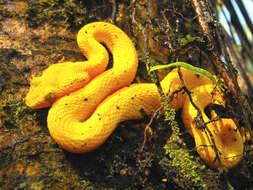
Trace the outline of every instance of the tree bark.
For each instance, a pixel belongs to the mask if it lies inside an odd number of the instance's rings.
[[[83,25],[93,21],[103,21],[115,24],[127,33],[134,43],[138,53],[139,65],[136,80],[151,81],[153,77],[148,74],[147,69],[150,65],[165,64],[181,61],[203,68],[217,75],[226,88],[226,97],[229,101],[226,109],[238,122],[246,130],[250,130],[252,123],[252,106],[241,91],[237,81],[237,75],[236,68],[232,65],[231,46],[226,35],[217,21],[216,11],[209,1],[191,0],[176,0],[168,1],[142,0],[120,1],[113,0],[95,1],[71,1],[63,0],[49,1],[43,0],[35,1],[26,0],[22,1],[0,1],[0,107],[0,189],[7,189],[114,189],[202,189],[224,189],[224,187],[239,189],[253,188],[252,150],[246,149],[245,158],[240,165],[231,171],[224,171],[221,175],[218,170],[212,170],[201,161],[195,151],[193,140],[184,130],[183,125],[177,113],[176,120],[180,129],[180,139],[188,145],[181,153],[191,155],[191,163],[196,164],[197,177],[189,178],[190,173],[186,173],[172,164],[173,160],[164,154],[164,148],[170,136],[171,131],[162,118],[155,119],[154,123],[152,139],[146,143],[141,151],[144,136],[144,124],[140,122],[127,122],[120,125],[103,146],[94,152],[83,155],[72,154],[64,151],[58,147],[49,134],[46,126],[46,118],[48,109],[38,110],[32,110],[26,106],[23,100],[29,88],[29,80],[32,75],[38,75],[51,64],[66,61],[78,61],[86,59],[81,53],[76,43],[76,34]],[[182,148],[179,141],[168,144],[171,148],[178,149]],[[160,71],[158,75],[161,79],[168,71]],[[244,179],[243,183],[237,179]],[[185,163],[186,169],[189,164]]]

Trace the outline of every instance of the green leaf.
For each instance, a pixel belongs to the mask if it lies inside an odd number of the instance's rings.
[[[166,65],[158,65],[151,67],[150,71],[154,71],[156,70],[168,68],[177,66],[178,67],[182,67],[195,74],[204,76],[210,79],[211,80],[220,87],[221,90],[224,90],[224,88],[220,85],[212,74],[206,70],[198,67],[196,67],[184,62],[173,62],[175,63],[171,63]]]

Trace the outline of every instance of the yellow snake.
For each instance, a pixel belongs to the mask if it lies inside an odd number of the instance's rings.
[[[40,77],[32,77],[30,90],[25,98],[26,104],[33,108],[39,108],[52,106],[49,111],[47,121],[50,134],[61,147],[73,153],[83,153],[91,151],[103,144],[113,131],[118,123],[126,120],[141,119],[143,116],[143,111],[148,114],[154,113],[161,105],[159,94],[155,84],[149,83],[134,84],[130,85],[135,76],[137,68],[137,54],[134,46],[126,34],[119,28],[111,24],[103,22],[96,22],[85,25],[78,33],[77,40],[80,49],[88,60],[83,62],[70,62],[60,63],[52,65],[44,71]],[[230,168],[234,167],[241,159],[243,151],[243,142],[240,134],[235,124],[232,119],[220,119],[217,121],[213,121],[207,124],[214,137],[215,143],[220,153],[222,167]],[[219,167],[211,142],[210,137],[205,130],[198,129],[194,119],[198,111],[194,108],[185,92],[181,91],[174,96],[170,103],[171,107],[177,110],[183,108],[182,115],[185,126],[189,132],[194,137],[198,153],[211,167]],[[203,76],[198,76],[182,68],[180,70],[184,84],[192,93],[192,98],[202,112],[205,122],[211,121],[204,113],[204,108],[209,105],[216,103],[221,105],[225,104],[221,93],[209,79]],[[178,73],[178,69],[173,69],[161,82],[162,88],[169,98],[176,91],[184,87]],[[105,44],[113,56],[113,66],[111,69],[104,71],[108,62],[108,53],[101,43]]]

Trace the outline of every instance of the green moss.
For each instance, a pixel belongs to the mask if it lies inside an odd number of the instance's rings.
[[[75,27],[79,27],[83,26],[87,17],[87,13],[86,8],[82,3],[81,1],[73,0],[40,0],[38,1],[34,1],[34,2],[27,10],[25,18],[26,18],[30,27],[37,27],[44,23],[44,22],[48,22],[52,24],[59,24],[59,21],[62,21],[65,25],[66,23],[66,28]]]
[[[1,6],[1,2],[0,5],[0,20],[2,20],[6,18],[8,18],[12,16],[12,13],[10,12],[5,8]]]
[[[9,123],[15,126],[20,126],[25,123],[29,120],[31,119],[30,116],[32,114],[32,110],[25,105],[24,101],[20,101],[15,99],[13,95],[10,94],[6,99],[0,101],[0,112],[1,118],[2,123]]]
[[[180,144],[176,143],[179,142],[179,136],[174,133],[173,133],[169,140],[167,142],[164,147],[165,151],[165,154],[169,157],[162,160],[161,160],[160,164],[165,165],[176,168],[182,177],[186,182],[190,182],[192,187],[196,189],[200,189],[204,190],[208,188],[207,187],[200,175],[201,170],[205,169],[205,165],[201,165],[193,161],[193,156],[190,155],[185,143]]]
[[[165,156],[166,154],[169,158],[171,160],[167,163],[171,166],[177,168],[183,178],[188,182],[188,181],[192,183],[191,186],[192,186],[197,189],[206,190],[207,188],[204,182],[200,176],[200,171],[206,167],[202,166],[193,161],[193,156],[190,155],[185,143],[184,142],[180,143],[177,143],[181,141],[180,136],[180,130],[178,124],[175,119],[175,110],[171,108],[167,102],[167,100],[165,104],[164,102],[165,108],[165,113],[166,111],[165,117],[168,122],[169,120],[169,126],[171,126],[172,132],[172,134],[168,140],[164,147],[165,151]],[[164,162],[167,158],[164,158],[163,161]]]
[[[171,108],[168,102],[167,98],[161,88],[158,77],[155,72],[150,72],[150,76],[157,86],[160,94],[160,98],[165,112],[165,119],[172,130],[172,134],[168,140],[164,147],[165,151],[165,155],[167,156],[160,161],[160,165],[166,166],[166,165],[176,169],[179,173],[179,174],[185,181],[190,183],[188,185],[196,189],[201,190],[206,190],[207,187],[200,175],[200,171],[206,167],[200,165],[193,161],[193,156],[190,155],[185,143],[184,142],[180,143],[180,130],[177,122],[175,119],[176,114],[175,110]],[[147,57],[147,63],[155,62],[148,56]]]
[[[185,181],[193,183],[189,186],[192,186],[197,189],[206,190],[207,188],[204,182],[200,176],[200,171],[206,167],[200,165],[193,161],[193,156],[190,155],[185,143],[184,142],[180,143],[177,143],[181,141],[180,136],[180,130],[177,122],[175,119],[175,110],[171,108],[170,107],[167,101],[166,101],[162,104],[164,105],[165,113],[165,118],[168,122],[168,124],[171,128],[172,130],[172,134],[168,140],[164,147],[165,151],[165,155],[167,155],[171,161],[167,162],[173,167],[177,168],[180,173],[180,174],[185,180]],[[166,159],[168,158],[163,158]]]
[[[194,37],[189,34],[188,34],[183,38],[179,39],[180,45],[182,46],[186,45],[191,42],[196,41],[200,42],[204,42],[204,40],[202,38],[198,37]]]

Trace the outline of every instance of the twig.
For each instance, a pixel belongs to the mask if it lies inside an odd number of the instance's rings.
[[[147,141],[147,131],[149,131],[152,137],[152,130],[150,126],[152,124],[153,120],[158,114],[158,113],[161,109],[163,107],[159,107],[154,113],[151,118],[149,122],[145,127],[144,134],[144,138],[142,146],[140,150],[140,154],[142,152]]]
[[[112,0],[112,15],[111,16],[113,25],[114,24],[116,24],[116,17],[117,7],[116,0]]]

